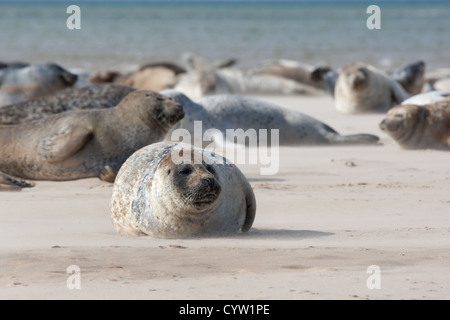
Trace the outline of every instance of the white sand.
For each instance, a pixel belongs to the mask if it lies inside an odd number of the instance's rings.
[[[36,187],[18,192],[0,192],[0,299],[450,299],[450,165],[448,152],[434,151],[403,151],[377,127],[383,115],[350,116],[338,114],[334,109],[331,98],[264,97],[280,104],[296,108],[325,122],[343,134],[372,133],[380,136],[382,145],[374,146],[281,148],[280,172],[273,176],[260,176],[258,166],[239,166],[253,184],[258,206],[254,227],[249,233],[233,237],[183,240],[169,240],[121,237],[115,233],[109,218],[109,204],[111,185],[92,179],[69,182],[37,182]],[[78,265],[81,271],[81,289],[68,290],[66,283],[69,276],[65,270],[71,265]],[[370,274],[365,273],[370,264],[379,266],[381,273],[381,289],[368,289],[366,282]]]

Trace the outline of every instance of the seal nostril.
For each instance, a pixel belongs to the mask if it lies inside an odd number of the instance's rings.
[[[219,185],[214,178],[203,178],[201,181],[202,184],[208,187],[209,191],[218,192],[220,191],[220,187]]]

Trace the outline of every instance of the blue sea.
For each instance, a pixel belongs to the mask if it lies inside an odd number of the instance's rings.
[[[67,67],[97,70],[135,65],[156,61],[168,61],[179,62],[183,52],[194,52],[210,59],[236,58],[241,66],[250,66],[266,59],[287,59],[300,61],[314,65],[323,64],[339,67],[347,63],[357,60],[388,68],[420,59],[426,60],[428,68],[450,67],[450,1],[253,1],[249,2],[233,1],[100,1],[94,2],[74,0],[70,2],[64,1],[13,1],[0,1],[0,61],[55,62]],[[67,7],[74,4],[80,7],[80,30],[69,30],[65,24],[70,15],[66,11]],[[367,29],[366,21],[371,15],[365,12],[371,3],[380,7],[380,29]]]

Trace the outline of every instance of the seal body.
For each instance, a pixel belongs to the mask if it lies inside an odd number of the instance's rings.
[[[305,84],[325,91],[329,91],[329,87],[325,79],[325,73],[331,70],[330,68],[322,67],[316,67],[295,61],[289,60],[269,60],[263,62],[254,69],[256,74],[263,74],[279,76],[280,77],[293,80],[299,83]],[[321,77],[316,76],[319,71],[323,73]]]
[[[92,177],[98,177],[107,181],[113,181],[121,165],[132,153],[146,145],[162,140],[170,128],[184,116],[181,106],[166,97],[150,91],[135,91],[126,96],[117,107],[107,109],[70,111],[55,115],[39,121],[7,126],[0,126],[0,171],[25,179],[46,180],[69,180]]]
[[[450,92],[440,91],[429,91],[431,92],[427,92],[415,95],[405,100],[400,104],[405,105],[423,105],[432,104],[432,103],[445,100],[450,97]]]
[[[183,143],[161,142],[145,147],[133,154],[123,165],[114,184],[110,206],[112,223],[119,234],[136,236],[145,235],[161,238],[181,238],[232,234],[249,230],[253,223],[256,210],[256,202],[252,188],[245,177],[238,168],[219,155]]]
[[[258,70],[231,68],[229,63],[209,63],[200,57],[192,55],[185,56],[187,73],[181,76],[174,89],[181,92],[194,99],[213,94],[247,94],[251,93],[268,94],[293,94],[316,95],[322,95],[323,91],[306,84],[298,82],[294,80],[272,74],[266,74],[262,73]]]
[[[0,70],[0,106],[30,100],[42,96],[51,94],[63,89],[73,86],[77,82],[78,76],[56,64],[50,63],[45,64],[33,64],[20,67],[11,67]]]
[[[445,100],[439,101],[434,103],[421,106],[408,104],[409,105],[400,105],[393,108],[387,113],[386,118],[380,124],[380,128],[396,141],[400,146],[406,149],[436,149],[450,151],[450,97]]]
[[[58,113],[75,110],[102,109],[116,107],[124,97],[136,89],[130,87],[111,84],[99,84],[80,88],[68,88],[48,96],[41,97],[27,101],[13,104],[0,108],[0,125],[11,125],[34,120],[39,120]]]
[[[368,134],[358,134],[345,136],[341,135],[329,126],[306,114],[255,98],[236,95],[218,95],[205,97],[194,102],[183,94],[174,90],[164,90],[163,94],[172,98],[183,106],[185,113],[185,118],[173,128],[166,139],[170,140],[173,130],[180,128],[188,130],[194,137],[194,121],[202,121],[202,134],[207,130],[212,128],[220,131],[223,137],[226,137],[226,131],[230,129],[257,130],[266,129],[270,133],[272,129],[279,129],[279,145],[316,145],[339,144],[372,144],[378,142],[378,137]]]
[[[94,74],[89,77],[89,81],[92,83],[100,83],[113,82],[117,84],[128,86],[142,90],[160,91],[168,88],[172,88],[176,83],[178,79],[178,75],[182,74],[186,72],[183,68],[173,63],[167,62],[157,62],[151,63],[142,66],[137,70],[124,75],[122,75],[116,71],[101,71]]]
[[[336,83],[334,95],[336,109],[340,112],[350,114],[354,113],[377,112],[385,112],[392,107],[402,102],[410,96],[408,92],[396,81],[391,78],[385,73],[372,66],[364,64],[360,62],[357,62],[344,66],[340,72]]]

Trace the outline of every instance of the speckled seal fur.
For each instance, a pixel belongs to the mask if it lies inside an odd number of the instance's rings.
[[[130,87],[112,84],[99,84],[80,88],[68,88],[52,95],[42,97],[27,101],[9,105],[0,108],[0,125],[11,125],[33,120],[38,120],[43,119],[51,115],[67,111],[77,110],[100,109],[111,108],[119,104],[121,100],[135,89]]]
[[[71,180],[92,177],[98,177],[106,181],[113,181],[120,167],[127,158],[137,150],[149,144],[162,140],[170,128],[184,116],[181,106],[165,96],[149,91],[134,91],[125,97],[118,106],[110,109],[69,111],[49,117],[40,121],[32,122],[9,126],[0,126],[0,172],[26,179],[45,180]]]
[[[354,62],[343,67],[339,74],[336,84],[334,94],[336,109],[340,112],[348,114],[375,112],[385,112],[389,109],[407,99],[410,95],[399,83],[390,77],[384,72],[372,66],[359,62]]]
[[[110,206],[112,222],[118,234],[136,236],[147,235],[159,238],[179,238],[213,236],[243,232],[250,229],[254,221],[256,210],[256,200],[252,189],[246,178],[237,167],[221,156],[183,143],[167,142],[159,142],[143,148],[132,155],[121,168],[114,184]],[[183,154],[190,158],[201,157],[202,161],[177,164],[172,155]]]
[[[194,134],[194,121],[202,121],[202,131],[212,128],[220,130],[225,138],[227,129],[244,129],[242,130],[254,129],[258,131],[262,129],[279,129],[279,145],[299,145],[362,144],[373,144],[378,142],[379,138],[375,135],[367,134],[341,135],[329,126],[310,116],[295,110],[290,109],[262,100],[250,97],[235,95],[218,95],[205,97],[194,102],[183,94],[175,90],[165,90],[160,93],[169,96],[182,105],[185,112],[185,118],[173,128],[180,128],[188,130],[193,138]],[[165,140],[170,140],[173,132],[169,132]]]
[[[402,147],[406,149],[434,149],[450,151],[450,98],[433,103],[421,106],[409,104],[407,105],[400,105],[393,108],[387,113],[386,117],[380,124],[380,128],[384,131]]]

